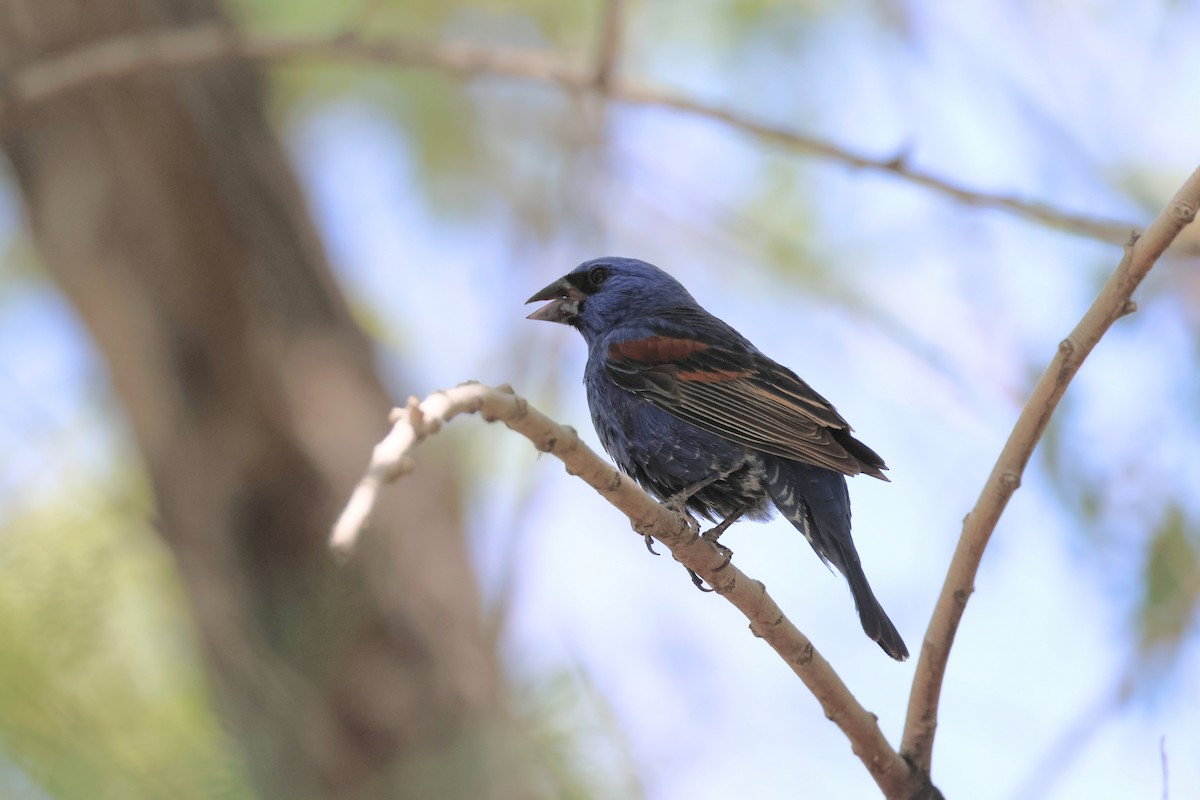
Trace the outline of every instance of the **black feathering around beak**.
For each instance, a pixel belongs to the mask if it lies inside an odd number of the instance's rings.
[[[569,324],[578,315],[580,303],[584,298],[584,294],[565,278],[561,278],[542,289],[527,300],[526,304],[539,301],[550,300],[553,301],[529,314],[527,319],[547,321],[565,324]]]

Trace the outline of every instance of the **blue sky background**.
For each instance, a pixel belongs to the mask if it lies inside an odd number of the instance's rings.
[[[851,480],[856,541],[877,594],[916,653],[959,532],[1035,378],[1119,259],[1121,250],[997,212],[967,208],[901,181],[796,155],[720,125],[663,110],[576,106],[552,89],[487,79],[468,85],[483,172],[438,182],[405,126],[413,107],[361,93],[316,97],[281,108],[281,125],[338,275],[364,322],[379,339],[381,366],[401,396],[473,379],[513,385],[596,447],[581,387],[584,347],[570,329],[525,322],[524,298],[580,261],[602,254],[640,256],[674,273],[702,303],[827,395],[890,466],[891,483]],[[1172,798],[1200,797],[1200,661],[1193,619],[1177,650],[1141,655],[1137,619],[1148,547],[1174,507],[1197,549],[1200,283],[1195,260],[1166,260],[1138,294],[1140,312],[1118,323],[1084,367],[1052,429],[1055,459],[1036,458],[989,546],[949,664],[934,757],[934,780],[949,798],[1155,798],[1162,794],[1160,742],[1166,741]],[[879,155],[907,149],[913,163],[970,187],[1145,225],[1200,160],[1195,3],[1052,2],[755,4],[736,34],[722,4],[633,3],[622,72]],[[726,602],[695,591],[677,563],[648,555],[621,515],[514,435],[465,419],[456,434],[425,445],[454,450],[472,477],[468,504],[479,572],[492,602],[511,578],[505,654],[516,680],[532,683],[565,672],[593,694],[573,721],[596,764],[630,766],[647,798],[874,797],[874,784],[803,686]],[[0,247],[9,243],[0,299],[0,506],[6,519],[64,496],[83,506],[131,461],[120,410],[108,394],[103,365],[70,310],[25,254],[11,182],[0,195]],[[896,743],[916,660],[896,665],[861,634],[848,590],[786,522],[739,524],[724,537],[744,572],[763,581]],[[458,38],[537,37],[518,9],[489,5],[446,26]],[[1135,675],[1133,698],[1091,718],[1127,674]],[[1081,722],[1087,730],[1069,759],[1053,749]],[[548,214],[549,223],[530,223],[529,207]]]

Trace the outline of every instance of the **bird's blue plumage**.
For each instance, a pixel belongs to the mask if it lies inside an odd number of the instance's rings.
[[[666,500],[683,488],[693,485],[714,474],[731,474],[696,493],[687,502],[687,507],[706,519],[719,520],[745,508],[744,497],[762,495],[761,500],[746,511],[750,518],[767,519],[771,514],[757,471],[749,461],[752,454],[743,446],[715,437],[709,432],[676,418],[660,408],[619,387],[605,375],[602,361],[591,358],[585,372],[586,390],[593,423],[602,444],[621,470],[661,499]]]
[[[851,537],[849,499],[845,476],[866,473],[885,480],[883,459],[852,436],[850,427],[831,404],[790,371],[765,356],[729,325],[704,310],[678,281],[652,265],[634,259],[610,257],[586,262],[530,299],[553,301],[530,316],[576,326],[589,346],[585,382],[591,416],[603,446],[621,469],[662,500],[716,477],[688,498],[687,509],[704,518],[719,521],[738,514],[764,520],[776,509],[804,534],[817,554],[847,577],[865,631],[893,658],[906,659],[907,648],[870,589]]]

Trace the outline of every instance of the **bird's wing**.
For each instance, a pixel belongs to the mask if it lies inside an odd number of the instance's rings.
[[[673,326],[661,325],[609,337],[604,355],[607,374],[617,385],[640,396],[678,418],[730,440],[764,452],[821,466],[848,475],[866,473],[885,479],[880,470],[887,469],[880,457],[850,435],[851,429],[833,406],[793,373],[760,353],[731,329],[721,335],[692,336]]]

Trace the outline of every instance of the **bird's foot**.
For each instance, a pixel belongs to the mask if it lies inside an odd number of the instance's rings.
[[[715,590],[710,587],[706,587],[702,578],[693,570],[685,566],[686,569],[692,581],[696,588],[703,592],[712,592]]]
[[[743,508],[729,515],[719,523],[709,530],[701,534],[702,538],[732,555],[732,551],[719,543],[720,536],[735,522],[745,513],[747,509]]]
[[[687,496],[675,495],[662,503],[663,507],[681,519],[693,534],[699,534],[699,524],[686,509]],[[653,547],[654,540],[651,534],[644,534],[644,541],[647,549],[651,554],[660,555]]]
[[[662,502],[663,506],[670,511],[678,515],[690,518],[690,513],[687,509],[687,504],[691,497],[691,493],[685,490],[674,494]]]
[[[691,489],[685,489],[662,501],[661,505],[682,520],[687,527],[695,534],[699,534],[699,524],[687,509],[686,505],[693,492]],[[645,545],[649,552],[655,555],[660,555],[653,547],[653,537],[649,534],[644,534]]]
[[[701,534],[701,538],[713,545],[722,555],[725,559],[722,567],[731,560],[733,553],[731,549],[718,541],[716,537],[710,537],[711,531]]]
[[[724,529],[735,517],[731,517],[720,525],[701,534],[701,538],[710,543],[724,556],[723,561],[715,568],[714,572],[720,571],[731,563],[733,552],[730,548],[722,544],[717,540]],[[703,592],[711,592],[715,589],[711,587],[705,587],[703,579],[692,569],[685,567],[694,585]]]
[[[691,496],[691,492],[685,490],[684,492],[676,493],[662,503],[663,507],[682,519],[689,529],[695,534],[699,534],[699,524],[687,509],[687,503]]]
[[[661,503],[663,506],[674,513],[681,515],[687,515],[686,507],[687,501],[691,498],[691,493],[686,490],[683,490],[672,495]]]
[[[728,519],[710,529],[701,533],[700,537],[722,550],[728,551],[728,548],[719,542],[719,538],[727,529],[732,522],[732,519]]]

